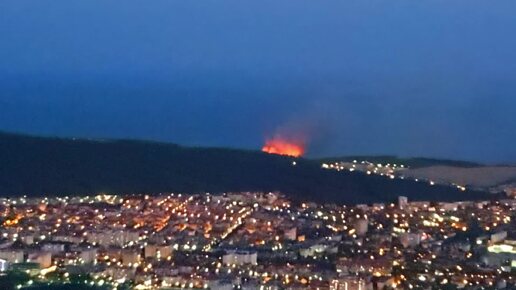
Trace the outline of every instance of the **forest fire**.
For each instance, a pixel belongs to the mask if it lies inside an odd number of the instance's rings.
[[[274,154],[290,156],[295,157],[299,157],[303,155],[305,150],[305,145],[300,142],[296,142],[291,140],[287,140],[283,138],[277,136],[267,140],[264,146],[262,147],[262,151],[267,153]]]

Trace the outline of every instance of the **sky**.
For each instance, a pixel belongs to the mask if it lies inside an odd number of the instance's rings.
[[[516,1],[441,0],[265,0],[261,1],[197,0],[110,1],[110,0],[0,1],[0,130],[51,136],[102,138],[131,138],[157,140],[188,145],[259,149],[266,138],[276,135],[303,136],[308,146],[307,153],[310,157],[364,154],[389,154],[473,160],[491,163],[516,163],[516,22]]]

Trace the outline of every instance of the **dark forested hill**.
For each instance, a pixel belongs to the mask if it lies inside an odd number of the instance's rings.
[[[298,158],[296,166],[292,164],[292,158],[252,151],[210,148],[193,148],[164,143],[122,140],[97,141],[36,137],[4,133],[0,133],[0,195],[5,196],[25,194],[34,196],[46,194],[59,195],[67,194],[112,193],[204,192],[255,191],[280,191],[294,198],[329,202],[350,203],[365,203],[394,200],[398,195],[405,195],[414,200],[444,200],[489,199],[484,193],[471,191],[461,192],[452,188],[441,186],[433,186],[406,180],[392,180],[379,176],[369,176],[359,173],[329,171],[321,169],[319,162]]]

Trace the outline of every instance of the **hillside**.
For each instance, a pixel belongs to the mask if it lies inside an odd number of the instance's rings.
[[[385,155],[369,156],[363,155],[361,156],[350,156],[334,157],[319,159],[319,161],[329,163],[342,161],[347,162],[352,162],[353,160],[362,161],[368,161],[374,163],[389,164],[402,164],[411,168],[419,168],[433,166],[448,166],[463,167],[467,168],[483,166],[477,163],[467,161],[453,160],[430,158],[417,157],[407,158],[398,157],[398,156]]]
[[[407,167],[401,171],[396,172],[396,175],[412,179],[417,179],[430,180],[438,184],[445,185],[452,185],[454,184],[466,186],[470,188],[492,192],[499,192],[509,188],[513,188],[516,181],[516,166],[506,165],[486,165],[478,163],[466,161],[416,157],[414,158],[405,158],[388,155],[384,155],[370,156],[365,155],[361,156],[348,156],[319,159],[320,162],[327,163],[361,161],[368,161],[374,164],[402,164]]]
[[[516,167],[512,166],[488,166],[467,168],[452,166],[432,166],[424,168],[410,169],[403,172],[404,177],[418,178],[422,178],[445,184],[452,183],[480,188],[488,188],[516,181]]]
[[[296,160],[298,165],[292,165],[292,158],[252,151],[212,148],[193,148],[164,143],[124,140],[97,141],[36,137],[4,133],[0,133],[0,195],[7,196],[24,194],[31,195],[53,194],[54,195],[99,193],[97,192],[117,193],[201,192],[256,191],[282,191],[293,198],[342,203],[367,203],[393,200],[400,195],[406,195],[412,200],[446,200],[487,199],[491,197],[482,192],[471,191],[461,192],[456,189],[442,186],[432,186],[407,180],[391,180],[378,176],[368,176],[362,173],[338,172],[320,169],[320,162],[303,159]]]

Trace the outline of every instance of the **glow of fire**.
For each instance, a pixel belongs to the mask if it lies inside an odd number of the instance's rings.
[[[266,140],[266,144],[262,147],[262,151],[267,153],[274,154],[290,156],[295,157],[299,157],[303,155],[305,151],[305,146],[301,142],[297,142],[279,137],[274,137],[274,138]]]

